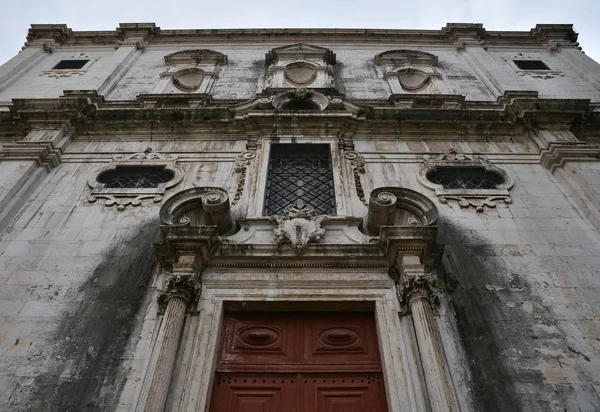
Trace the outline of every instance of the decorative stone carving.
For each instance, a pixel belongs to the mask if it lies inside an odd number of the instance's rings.
[[[450,200],[456,201],[461,208],[474,207],[478,213],[483,213],[486,207],[495,208],[498,201],[502,201],[506,204],[513,203],[508,191],[514,183],[510,176],[503,170],[492,165],[488,158],[482,155],[468,154],[462,154],[451,148],[448,153],[443,153],[435,156],[429,155],[423,155],[424,162],[417,176],[420,183],[429,188],[434,190],[440,202],[444,204],[448,204]],[[427,174],[435,171],[441,167],[482,168],[487,172],[492,172],[502,178],[502,183],[498,184],[495,189],[445,189],[442,185],[431,182],[427,177]]]
[[[168,68],[160,75],[162,79],[170,80],[176,89],[183,92],[209,94],[224,65],[228,63],[227,56],[219,52],[203,49],[196,49],[192,50],[186,50],[170,54],[164,57],[165,64]],[[158,93],[170,92],[164,88],[168,85],[162,84],[154,91]]]
[[[153,152],[151,148],[147,148],[144,152],[129,154],[126,155],[120,154],[114,156],[110,164],[94,171],[88,178],[88,185],[91,189],[91,192],[87,199],[89,203],[94,203],[100,198],[106,199],[104,206],[111,206],[116,205],[119,211],[124,210],[128,205],[135,206],[141,205],[143,199],[153,199],[153,202],[157,203],[161,201],[166,191],[180,183],[184,176],[184,170],[175,164],[178,156],[167,155],[157,152]],[[117,169],[117,167],[148,167],[146,166],[157,167],[161,166],[165,169],[173,173],[173,178],[165,183],[159,183],[155,188],[106,188],[103,183],[98,182],[97,178],[103,173]]]
[[[387,80],[393,94],[399,94],[407,92],[414,93],[425,89],[430,83],[431,79],[440,76],[434,68],[437,64],[437,56],[427,53],[415,50],[391,50],[375,56],[374,61],[379,70],[382,77]]]
[[[266,54],[266,62],[268,67],[264,84],[264,90],[270,90],[287,89],[295,87],[305,87],[334,90],[334,77],[333,66],[335,63],[335,54],[328,49],[316,46],[304,44],[295,44],[273,49]]]
[[[196,303],[199,297],[201,289],[201,285],[199,281],[195,280],[193,276],[171,275],[173,276],[168,276],[165,282],[165,290],[159,292],[157,298],[160,307],[164,310],[169,300],[175,297],[182,299],[191,307]]]
[[[194,187],[196,188],[187,189],[176,194],[167,200],[161,209],[160,214],[161,224],[171,226],[216,226],[219,234],[224,235],[235,229],[235,223],[231,214],[228,192],[222,189],[214,187]]]
[[[352,166],[352,171],[356,189],[357,195],[360,201],[366,206],[368,205],[368,202],[366,201],[360,177],[360,174],[365,174],[364,163],[365,165],[364,157],[358,153],[354,151],[344,151],[344,157],[350,161]]]
[[[276,237],[277,243],[291,243],[292,248],[301,253],[305,249],[309,242],[318,241],[325,233],[325,229],[321,227],[322,221],[328,217],[324,215],[315,216],[314,208],[309,205],[298,205],[300,206],[289,205],[284,210],[286,215],[280,216],[275,216],[271,218],[277,222],[278,227],[273,230]]]
[[[397,296],[403,311],[407,312],[409,309],[410,300],[420,298],[429,300],[434,310],[436,309],[439,304],[439,291],[436,278],[432,274],[408,275],[404,274],[395,279]]]
[[[238,175],[235,195],[232,202],[232,206],[237,204],[242,197],[246,179],[248,166],[250,165],[252,159],[256,158],[256,151],[244,151],[237,156],[235,162],[235,171]]]
[[[438,216],[436,208],[428,198],[417,192],[409,189],[396,187],[384,187],[375,189],[371,192],[366,227],[368,232],[375,235],[379,234],[381,226],[432,226],[436,224]]]

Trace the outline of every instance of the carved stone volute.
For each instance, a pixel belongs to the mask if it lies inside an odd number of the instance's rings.
[[[368,214],[366,225],[367,231],[371,234],[378,235],[382,226],[432,226],[436,224],[438,216],[437,210],[434,204],[425,196],[415,191],[409,189],[397,187],[382,187],[372,191],[369,199]]]
[[[216,226],[218,231],[219,235],[224,235],[232,231],[235,227],[235,223],[231,214],[230,207],[229,197],[227,192],[221,188],[209,187],[195,187],[197,188],[188,189],[178,193],[166,201],[160,212],[160,217],[162,225]]]

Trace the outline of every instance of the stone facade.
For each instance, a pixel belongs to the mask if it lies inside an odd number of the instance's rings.
[[[449,24],[440,30],[165,30],[145,24],[122,24],[113,32],[75,32],[64,25],[32,25],[23,51],[0,68],[0,410],[208,411],[223,318],[230,310],[367,310],[374,313],[389,411],[598,411],[600,402],[600,65],[583,54],[571,25],[540,25],[528,32],[490,32],[475,24]],[[311,204],[291,204],[278,216],[263,215],[271,146],[275,144],[322,143],[330,148],[336,214],[317,214]],[[110,172],[138,167],[164,170],[169,179],[151,188],[112,188],[100,178]],[[432,174],[461,169],[477,170],[501,180],[491,188],[450,188],[432,181]],[[71,61],[72,67],[60,68],[60,61]]]

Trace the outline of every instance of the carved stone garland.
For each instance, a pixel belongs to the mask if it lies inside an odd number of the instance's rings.
[[[324,215],[316,215],[313,207],[309,205],[298,205],[300,206],[289,205],[284,210],[285,214],[282,216],[275,216],[271,218],[277,222],[278,227],[273,230],[278,244],[281,244],[289,242],[294,249],[298,252],[302,252],[310,242],[319,240],[325,234],[325,230],[321,225],[323,220],[328,217]]]
[[[357,195],[360,201],[366,206],[368,206],[368,202],[365,198],[364,190],[361,183],[360,174],[365,174],[365,167],[364,169],[365,162],[364,157],[358,153],[354,151],[345,151],[344,156],[347,159],[351,162],[353,176],[356,188]]]
[[[245,185],[248,167],[253,159],[256,157],[256,151],[244,151],[237,156],[235,162],[235,172],[238,173],[236,191],[231,206],[236,205],[242,197]]]
[[[484,212],[486,206],[490,208],[495,208],[498,201],[502,201],[507,204],[511,204],[512,200],[509,194],[509,189],[513,186],[514,182],[507,173],[491,164],[487,157],[482,155],[462,154],[451,148],[448,153],[440,154],[436,156],[427,155],[423,155],[424,163],[419,172],[418,177],[419,182],[429,188],[434,189],[441,204],[448,204],[450,200],[454,200],[461,208],[474,207],[478,213]],[[497,185],[495,189],[445,189],[442,185],[436,184],[428,180],[427,173],[434,171],[438,167],[454,167],[461,168],[470,167],[483,168],[488,172],[492,172],[502,177],[503,183]]]

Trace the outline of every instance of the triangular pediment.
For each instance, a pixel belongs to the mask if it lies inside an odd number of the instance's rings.
[[[282,58],[306,57],[315,58],[322,58],[326,63],[335,64],[335,54],[329,49],[323,47],[301,43],[298,43],[274,48],[266,54],[267,65],[276,62]]]

